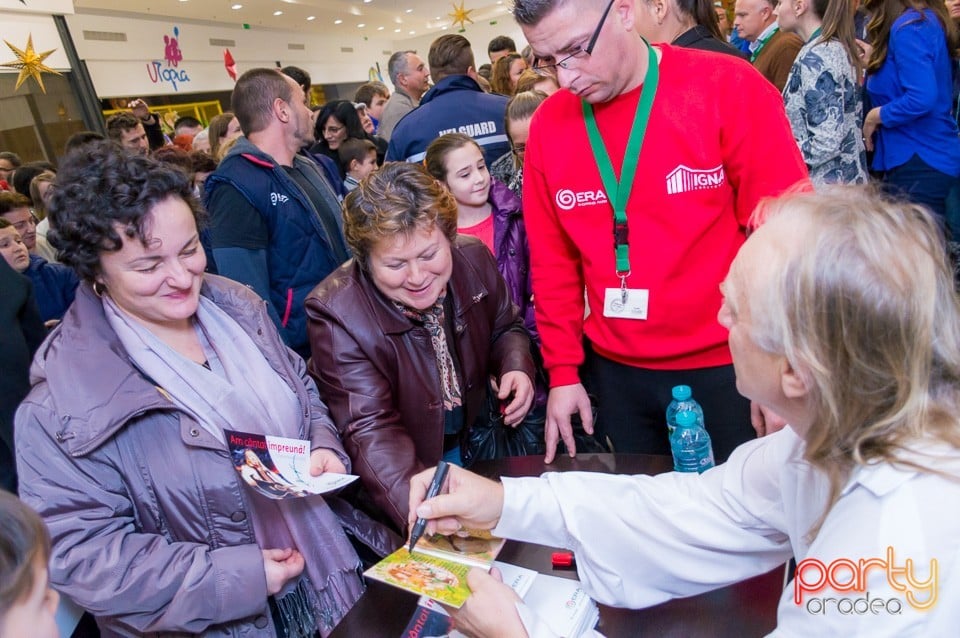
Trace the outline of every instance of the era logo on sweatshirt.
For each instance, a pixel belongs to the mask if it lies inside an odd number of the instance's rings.
[[[692,169],[684,165],[680,165],[667,175],[666,180],[667,193],[672,195],[691,191],[720,188],[725,180],[725,174],[722,164],[712,169]]]
[[[608,200],[605,193],[602,189],[575,192],[569,189],[560,189],[555,196],[555,202],[558,207],[563,210],[570,210],[577,206],[586,206],[602,204],[607,204]]]

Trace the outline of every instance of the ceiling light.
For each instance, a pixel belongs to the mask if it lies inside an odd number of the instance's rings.
[[[376,29],[379,31],[385,30],[384,29],[384,27],[382,26],[380,26]]]
[[[361,28],[365,27],[365,23],[360,23],[356,26],[359,28]]]
[[[413,9],[406,9],[405,12],[406,13],[408,14],[413,12]]]
[[[441,30],[446,30],[448,29],[448,25],[447,27],[446,25],[441,27]]]
[[[311,15],[306,18],[307,21],[312,21],[316,19],[316,16]]]
[[[342,24],[343,20],[341,19],[336,19],[334,22],[335,26],[336,25]]]
[[[283,14],[283,11],[279,10],[275,11],[273,13],[274,16],[279,16]]]
[[[238,10],[242,8],[244,6],[241,4],[235,4],[231,6],[231,9],[236,10]]]
[[[401,29],[399,28],[397,28],[395,29],[394,30],[395,33],[400,33],[401,31]]]
[[[417,32],[413,30],[412,29],[409,33],[411,35],[413,35]]]

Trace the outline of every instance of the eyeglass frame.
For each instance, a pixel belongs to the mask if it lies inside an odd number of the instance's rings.
[[[535,72],[541,75],[550,75],[551,69],[555,72],[558,67],[569,71],[568,61],[574,59],[582,54],[591,55],[594,48],[597,42],[601,31],[614,2],[614,0],[609,1],[586,47],[581,47],[578,50],[551,64],[539,64],[540,58],[535,58],[531,69]]]

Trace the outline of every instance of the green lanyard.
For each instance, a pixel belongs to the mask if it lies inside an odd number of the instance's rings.
[[[822,31],[822,27],[818,27],[812,34],[808,40],[807,39],[807,43],[814,41],[815,39],[821,35]]]
[[[630,272],[627,217],[626,206],[632,187],[642,145],[659,79],[657,56],[653,48],[648,44],[648,66],[622,164],[621,178],[618,182],[605,145],[597,125],[592,105],[582,100],[583,114],[591,147],[608,199],[613,204],[614,220],[614,240],[617,274],[621,281],[621,288],[625,295],[625,281]]]
[[[779,31],[779,27],[776,27],[771,34],[762,40],[758,46],[753,52],[749,61],[753,62],[756,60],[762,50],[766,45],[770,39],[774,37],[777,33]]]

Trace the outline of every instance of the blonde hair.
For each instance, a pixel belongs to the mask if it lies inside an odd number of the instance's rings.
[[[546,81],[553,82],[559,91],[559,84],[557,78],[553,75],[544,75],[528,67],[518,78],[516,87],[515,94],[536,90],[536,86],[541,83]]]
[[[215,158],[218,163],[222,161],[230,151],[233,147],[239,140],[239,137],[234,137],[219,145],[218,148],[217,154]]]
[[[456,238],[458,205],[452,195],[420,165],[406,162],[388,162],[361,182],[344,200],[344,232],[345,238],[360,266],[366,270],[372,247],[382,239],[411,233],[421,228],[430,228],[435,224],[452,243]]]
[[[510,53],[500,58],[493,64],[491,72],[490,82],[493,92],[511,97],[516,91],[516,87],[511,83],[510,72],[513,62],[523,58],[517,53]]]
[[[56,174],[52,171],[47,170],[40,173],[30,181],[29,189],[35,217],[39,220],[45,219],[47,215],[47,209],[46,202],[40,194],[40,188],[41,184],[48,183],[52,184],[56,178]],[[47,197],[51,196],[48,189]]]
[[[815,534],[854,467],[874,461],[894,463],[928,473],[939,473],[933,456],[921,461],[915,442],[932,439],[960,449],[957,425],[960,403],[960,313],[942,231],[932,215],[923,207],[885,197],[871,187],[834,187],[815,194],[793,194],[766,204],[761,214],[773,225],[781,215],[786,223],[799,222],[802,230],[791,235],[795,247],[782,257],[781,277],[770,277],[765,291],[747,303],[754,307],[754,340],[763,350],[784,356],[806,383],[814,419],[806,435],[805,459],[828,475],[831,489],[827,509],[810,534]]]
[[[46,570],[51,551],[51,543],[48,531],[40,516],[14,495],[0,489],[0,625],[4,621],[8,612],[27,598],[34,586],[34,567],[41,564]]]

